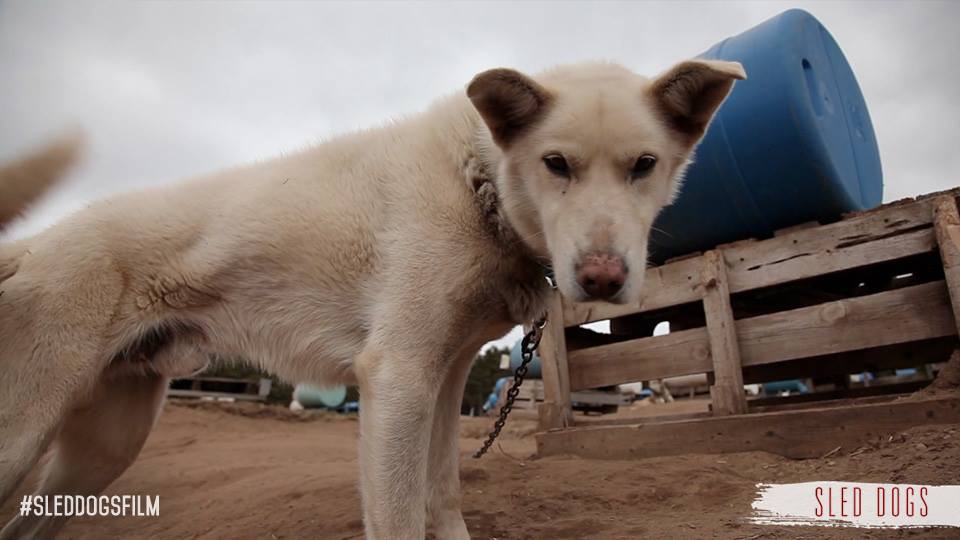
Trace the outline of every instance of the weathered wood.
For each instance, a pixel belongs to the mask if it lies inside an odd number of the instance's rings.
[[[540,356],[544,395],[544,403],[539,406],[541,429],[563,428],[573,425],[573,418],[570,399],[570,391],[569,372],[562,305],[559,291],[553,290],[548,301],[547,322],[538,352]]]
[[[858,297],[741,320],[738,324],[742,363],[746,366],[896,344],[952,335],[956,332],[944,281],[938,281],[862,297]]]
[[[950,336],[957,333],[944,282],[939,281],[885,292],[739,320],[736,324],[742,365],[745,367]],[[701,328],[569,352],[570,388],[575,390],[696,373],[705,373],[713,370],[707,329]]]
[[[895,382],[876,384],[847,389],[839,389],[786,396],[769,396],[754,398],[747,401],[750,412],[765,412],[790,408],[821,407],[831,402],[846,401],[856,398],[862,398],[898,394],[907,394],[923,388],[932,381],[928,378],[912,378],[899,377]]]
[[[585,389],[637,381],[653,380],[681,375],[709,372],[712,368],[708,336],[705,327],[667,334],[663,336],[649,337],[569,352],[568,359],[570,370],[570,388],[576,390]]]
[[[704,289],[703,303],[710,346],[714,380],[710,387],[714,415],[745,414],[747,406],[743,383],[741,360],[737,334],[730,299],[725,263],[722,253],[715,250],[706,253],[703,258],[704,266],[701,279]]]
[[[903,258],[935,250],[935,237],[931,228],[927,227],[869,241],[843,240],[854,236],[843,237],[827,236],[818,237],[817,241],[796,239],[795,236],[807,234],[809,230],[775,238],[763,243],[769,251],[744,253],[739,249],[727,253],[731,266],[729,270],[731,291],[739,292],[776,285],[825,274]],[[790,245],[772,245],[784,239],[791,240]]]
[[[768,364],[762,364],[745,367],[743,372],[744,382],[748,384],[808,377],[812,375],[820,377],[832,377],[867,371],[880,371],[892,369],[915,367],[947,360],[953,351],[960,347],[957,335],[871,348]]]
[[[840,445],[844,451],[851,451],[864,444],[918,425],[955,423],[960,422],[960,397],[861,404],[839,407],[712,417],[707,419],[654,422],[622,426],[584,427],[537,434],[538,455],[543,456],[569,454],[596,459],[624,459],[695,453],[711,454],[750,451],[768,451],[792,458],[807,458],[818,457]]]
[[[729,288],[732,294],[809,278],[820,275],[899,259],[936,250],[936,240],[933,228],[933,198],[887,206],[821,227],[799,229],[766,240],[732,244],[724,250],[728,266]],[[568,327],[635,313],[654,310],[698,300],[699,272],[704,263],[701,256],[648,269],[641,302],[637,304],[616,305],[599,303],[579,304],[564,302],[564,323]]]
[[[955,321],[960,329],[960,221],[955,196],[947,195],[936,199],[934,210],[934,222],[937,241]]]
[[[686,253],[681,255],[669,258],[664,261],[664,264],[668,264],[682,261],[699,257],[704,253],[701,251],[696,251],[694,252]]]
[[[167,397],[172,398],[212,399],[223,400],[258,401],[265,401],[264,397],[257,394],[226,392],[199,390],[169,389],[167,393]]]
[[[822,225],[817,221],[808,221],[796,225],[775,230],[773,234],[775,236],[783,236],[800,230],[804,230],[819,227]]]

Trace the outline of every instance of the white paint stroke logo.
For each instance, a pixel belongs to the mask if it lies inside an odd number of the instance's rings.
[[[875,528],[960,527],[960,486],[941,486],[823,481],[788,484],[757,484],[757,499],[752,503],[753,515],[747,520],[755,524],[774,525],[807,525]]]

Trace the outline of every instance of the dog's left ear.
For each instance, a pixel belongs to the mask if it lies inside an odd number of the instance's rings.
[[[467,87],[467,94],[489,129],[496,144],[502,148],[509,146],[518,136],[531,127],[544,116],[553,98],[549,91],[533,80],[520,72],[510,69],[501,68],[483,72],[477,75]]]
[[[648,90],[656,105],[668,121],[671,128],[677,131],[691,144],[697,141],[704,133],[715,112],[731,90],[735,80],[747,79],[742,65],[736,62],[697,60],[689,60],[678,64],[652,82]]]

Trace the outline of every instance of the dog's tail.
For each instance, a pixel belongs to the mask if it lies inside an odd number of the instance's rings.
[[[30,204],[40,197],[45,191],[62,178],[79,157],[83,140],[82,134],[76,133],[61,138],[31,153],[12,162],[0,165],[0,230],[23,211]],[[20,258],[27,249],[23,241],[10,244],[0,244],[0,282],[13,275],[19,266]]]
[[[28,205],[36,200],[50,187],[64,176],[68,170],[78,160],[82,143],[82,134],[73,134],[62,138],[10,163],[0,165],[0,229],[20,214]]]

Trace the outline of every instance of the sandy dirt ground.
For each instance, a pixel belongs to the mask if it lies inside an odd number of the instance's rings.
[[[960,538],[957,529],[909,530],[879,530],[760,526],[745,523],[758,481],[783,483],[819,480],[960,484],[960,425],[915,428],[849,453],[843,452],[821,459],[796,461],[769,454],[691,455],[630,461],[599,461],[568,457],[535,458],[534,421],[514,417],[505,430],[502,445],[478,462],[468,457],[492,422],[489,418],[467,418],[462,428],[464,515],[474,539],[648,538],[790,539],[865,538]],[[60,538],[79,539],[120,538],[182,539],[187,538],[298,538],[351,539],[363,537],[357,481],[356,441],[358,425],[355,418],[317,413],[299,417],[282,408],[258,405],[170,403],[136,464],[108,489],[107,493],[160,495],[160,517],[86,518],[72,520],[65,528]],[[4,521],[14,513],[18,496],[0,509]],[[643,417],[648,410],[626,411]]]

